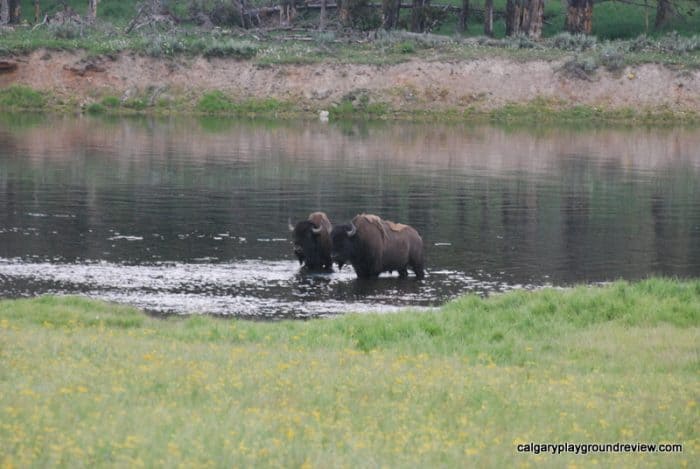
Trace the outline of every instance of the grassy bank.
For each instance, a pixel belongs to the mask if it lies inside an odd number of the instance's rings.
[[[94,115],[117,116],[149,115],[154,116],[182,115],[287,119],[298,118],[317,119],[320,111],[328,111],[331,120],[397,120],[421,122],[457,122],[527,124],[595,123],[606,124],[649,124],[653,125],[678,124],[697,124],[700,120],[700,114],[692,110],[681,110],[663,106],[651,108],[609,108],[568,103],[560,100],[537,98],[529,102],[507,104],[502,107],[488,110],[471,107],[464,109],[425,109],[420,111],[393,109],[389,103],[380,100],[371,102],[361,99],[345,99],[333,105],[314,108],[307,105],[273,99],[241,99],[216,90],[196,96],[192,94],[156,96],[157,90],[145,89],[138,95],[122,100],[114,94],[107,93],[88,104],[80,105],[74,100],[66,100],[49,93],[18,85],[0,89],[0,110],[10,113],[33,112],[69,113],[81,112]]]
[[[55,51],[82,51],[89,57],[114,57],[122,53],[133,53],[143,56],[166,59],[184,59],[200,56],[208,58],[228,58],[234,60],[249,60],[260,67],[295,64],[395,64],[417,59],[447,62],[497,58],[519,61],[572,59],[585,62],[587,73],[599,68],[614,71],[625,67],[648,63],[660,64],[680,70],[700,68],[700,35],[684,36],[674,32],[656,36],[641,34],[637,37],[622,39],[607,39],[561,32],[537,41],[521,36],[495,38],[448,36],[437,34],[418,34],[400,30],[390,31],[379,30],[369,35],[345,35],[340,32],[319,32],[312,29],[297,37],[264,34],[259,31],[219,30],[212,32],[190,27],[175,28],[167,31],[142,31],[127,35],[119,29],[105,25],[88,27],[67,25],[59,28],[34,30],[20,25],[14,30],[0,31],[0,57],[22,56],[38,50]]]
[[[0,32],[0,59],[20,63],[37,50],[33,60],[48,63],[75,50],[78,55],[60,66],[74,73],[63,78],[63,85],[18,79],[13,82],[11,73],[5,83],[17,83],[0,90],[0,110],[23,111],[82,112],[113,115],[146,114],[155,115],[186,114],[263,116],[269,118],[316,117],[320,110],[329,111],[331,119],[355,118],[497,122],[539,122],[586,121],[634,123],[679,123],[699,121],[693,78],[700,67],[700,36],[667,35],[621,40],[600,40],[595,37],[561,33],[536,42],[520,36],[497,39],[449,37],[433,34],[414,34],[403,31],[379,32],[358,42],[331,32],[311,32],[301,40],[251,35],[237,31],[205,32],[188,28],[125,35],[118,30],[82,29],[75,31],[30,30],[19,26],[16,31]],[[496,59],[519,65],[534,61],[553,64],[551,74],[573,90],[594,83],[648,83],[646,92],[657,89],[662,104],[641,104],[638,93],[615,105],[562,91],[548,97],[521,94],[511,98],[484,90],[484,85],[470,84],[467,73],[464,88],[450,89],[448,77],[442,86],[439,77],[430,82],[418,80],[404,85],[353,89],[329,99],[310,96],[290,79],[285,93],[285,77],[295,65],[316,65],[320,76],[324,67],[416,65],[416,76],[422,75],[421,68],[455,63],[470,64]],[[218,82],[206,85],[187,77],[188,85],[154,82],[148,75],[148,67],[188,68],[203,57],[211,63],[250,67],[254,71],[277,71],[280,77],[268,78],[281,86],[277,93],[236,91],[235,97],[215,88],[226,86]],[[146,69],[128,89],[110,89],[115,85],[98,72],[95,81],[72,79],[91,70],[108,70],[136,56],[145,57]],[[640,66],[651,64],[681,80],[674,90],[653,88],[653,74],[637,76]],[[319,93],[332,93],[335,83],[320,82]],[[352,83],[352,73],[337,78]],[[122,79],[138,72],[120,71]],[[520,87],[532,87],[526,78]],[[493,101],[506,104],[494,109]],[[27,88],[27,83],[44,91]]]
[[[700,281],[652,280],[631,284],[621,282],[602,288],[583,287],[564,291],[516,292],[485,299],[465,296],[436,312],[351,316],[306,322],[257,323],[198,317],[157,321],[133,309],[76,298],[45,298],[0,302],[0,446],[4,465],[31,466],[175,465],[320,467],[369,466],[591,466],[685,466],[698,458],[700,303]],[[671,442],[684,444],[682,454],[596,454],[582,455],[518,454],[516,445],[527,442]]]

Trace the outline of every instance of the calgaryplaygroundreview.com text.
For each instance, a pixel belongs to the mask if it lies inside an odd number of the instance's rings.
[[[549,453],[554,454],[571,453],[583,455],[591,453],[679,453],[683,452],[683,445],[678,443],[625,443],[621,442],[613,443],[536,443],[532,442],[528,443],[516,442],[516,448],[519,453],[531,453],[536,454]]]

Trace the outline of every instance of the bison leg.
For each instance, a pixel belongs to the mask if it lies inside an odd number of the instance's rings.
[[[322,260],[322,265],[325,271],[332,272],[333,270],[333,263],[330,257],[328,257]]]
[[[424,269],[422,264],[413,264],[411,267],[415,274],[417,279],[423,279],[424,277]]]
[[[406,278],[408,275],[408,270],[405,268],[401,269],[399,269],[398,272],[400,278]]]

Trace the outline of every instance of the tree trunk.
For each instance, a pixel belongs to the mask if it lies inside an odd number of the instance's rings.
[[[399,25],[400,16],[400,12],[402,4],[402,2],[401,0],[397,0],[396,4],[395,19],[395,26],[398,27]]]
[[[294,0],[283,0],[280,5],[280,25],[291,25],[294,15],[295,17],[294,6]]]
[[[529,0],[523,10],[523,17],[522,30],[529,38],[538,39],[541,37],[543,22],[544,0]]]
[[[543,24],[544,20],[544,4],[545,0],[530,0],[529,17],[529,21],[527,33],[530,38],[536,39],[540,39],[542,35]]]
[[[461,8],[458,20],[458,32],[463,33],[467,30],[467,25],[469,17],[469,0],[462,0],[462,8]]]
[[[321,0],[321,6],[319,24],[319,29],[320,31],[324,31],[326,26],[326,12],[327,0]]]
[[[484,34],[489,37],[493,37],[493,0],[485,0],[484,25]]]
[[[592,26],[592,16],[594,3],[593,0],[568,0],[567,13],[565,24],[565,29],[572,34],[590,34]]]
[[[245,29],[247,29],[249,25],[248,21],[246,21],[246,12],[247,8],[245,0],[240,0],[240,2],[238,2],[238,7],[240,14],[240,26]]]
[[[8,24],[10,19],[9,8],[9,0],[0,0],[0,24]]]
[[[507,0],[506,5],[506,16],[505,20],[506,24],[506,36],[514,36],[520,32],[521,20],[522,15],[521,12],[521,0]]]
[[[422,32],[422,8],[423,0],[412,0],[411,23],[411,31],[416,32]]]
[[[534,39],[539,39],[541,36],[543,21],[544,0],[507,0],[506,7],[506,35],[511,36],[522,34]]]
[[[412,6],[411,32],[424,32],[426,28],[426,10],[430,3],[430,0],[413,0]]]
[[[398,21],[398,16],[399,0],[382,0],[382,16],[383,14],[382,23],[383,27],[388,30],[396,28]]]
[[[339,3],[339,13],[338,13],[341,25],[349,25],[351,21],[350,6],[350,0],[336,0],[340,2]]]
[[[7,23],[19,23],[21,15],[21,6],[19,0],[8,0],[8,16]]]
[[[648,0],[644,0],[645,23],[645,34],[648,34],[649,28],[649,17]]]
[[[34,13],[35,23],[39,23],[41,15],[41,13],[40,0],[34,0]]]
[[[87,15],[89,20],[95,20],[97,16],[97,5],[99,2],[99,0],[88,0],[88,11]]]
[[[675,13],[672,2],[672,0],[658,0],[654,29],[658,29],[666,25]]]

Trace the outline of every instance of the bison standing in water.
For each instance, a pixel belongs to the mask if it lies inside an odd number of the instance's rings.
[[[336,226],[332,229],[332,257],[341,269],[346,262],[351,263],[358,277],[363,278],[375,277],[384,272],[398,271],[400,277],[407,277],[409,267],[415,272],[416,278],[424,278],[424,251],[422,239],[416,230],[410,226],[386,221],[375,215],[359,214],[349,224]]]
[[[293,234],[294,252],[300,263],[305,265],[309,270],[319,270],[332,271],[331,248],[331,232],[332,226],[326,214],[322,212],[315,212],[310,214],[306,220],[298,222],[295,227],[290,224],[289,227]]]

